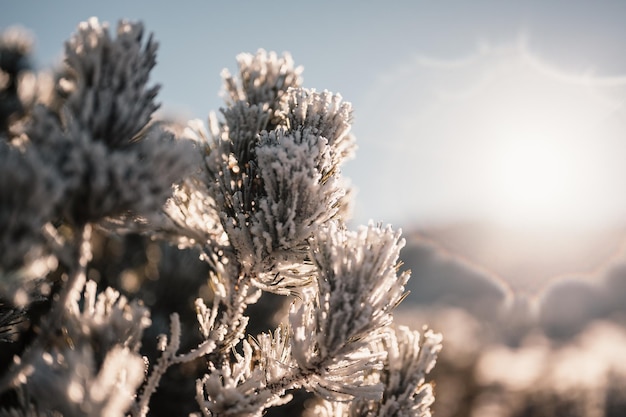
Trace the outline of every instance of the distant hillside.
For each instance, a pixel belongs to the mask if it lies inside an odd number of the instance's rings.
[[[514,289],[531,293],[538,292],[556,278],[566,276],[587,276],[599,273],[608,263],[626,261],[626,227],[589,231],[561,229],[538,229],[502,227],[484,223],[460,223],[440,227],[409,231],[404,234],[409,246],[427,243],[433,245],[459,259],[475,265],[501,279]]]
[[[532,233],[527,230],[516,231],[482,224],[457,224],[452,226],[404,232],[407,243],[401,254],[405,269],[413,271],[407,288],[411,293],[402,305],[402,309],[443,305],[461,308],[481,320],[496,323],[498,327],[521,323],[528,328],[540,326],[553,337],[571,337],[595,318],[626,317],[626,259],[623,242],[624,230],[588,232],[572,232],[545,231]]]

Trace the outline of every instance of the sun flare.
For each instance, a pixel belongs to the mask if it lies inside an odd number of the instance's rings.
[[[367,208],[379,218],[398,216],[406,221],[430,224],[466,221],[494,222],[508,226],[533,227],[554,226],[564,228],[604,228],[622,224],[626,218],[626,195],[623,191],[626,172],[626,76],[602,77],[549,64],[549,60],[535,56],[523,42],[485,48],[462,59],[437,59],[420,56],[390,74],[372,91],[369,101],[371,108],[360,120],[362,132],[366,132],[371,160],[382,160],[381,177],[374,176],[375,188],[362,190],[362,195],[369,192]],[[361,167],[355,175],[372,175],[370,164]],[[403,197],[401,205],[388,204],[400,193]]]
[[[499,211],[508,216],[513,216],[520,220],[547,216],[552,217],[557,215],[564,207],[576,203],[575,187],[577,171],[577,162],[575,156],[566,148],[561,148],[547,139],[528,138],[527,140],[515,139],[504,144],[495,153],[493,164],[494,174],[494,185],[493,190],[500,206]]]
[[[589,87],[537,70],[526,59],[510,60],[485,89],[477,106],[483,110],[471,123],[483,138],[486,145],[484,159],[487,193],[486,201],[495,219],[520,225],[531,224],[581,224],[590,222],[590,217],[601,217],[611,196],[601,192],[608,184],[615,184],[615,179],[607,175],[613,160],[606,143],[617,134],[607,127],[606,119],[613,111],[614,103],[597,94]]]

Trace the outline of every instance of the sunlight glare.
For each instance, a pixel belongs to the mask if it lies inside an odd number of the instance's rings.
[[[492,161],[493,179],[494,209],[498,217],[517,222],[531,221],[535,222],[545,219],[552,220],[569,207],[577,205],[576,183],[583,180],[577,177],[581,171],[579,162],[572,150],[553,141],[546,137],[539,136],[519,137],[510,134],[511,138],[496,147]]]
[[[614,178],[607,178],[607,148],[601,144],[606,138],[597,136],[598,128],[614,104],[601,98],[590,89],[554,78],[529,67],[528,61],[517,58],[505,63],[480,97],[480,103],[476,103],[481,110],[472,123],[474,129],[480,132],[487,146],[484,158],[486,182],[489,190],[487,200],[495,220],[517,225],[568,224],[581,224],[601,215],[603,199],[595,197],[600,184],[614,183]]]
[[[483,221],[524,228],[548,226],[591,229],[622,224],[626,215],[626,195],[623,191],[623,182],[626,177],[626,100],[626,77],[601,77],[552,65],[547,60],[533,55],[523,41],[483,49],[464,59],[437,59],[420,57],[395,70],[373,90],[368,102],[371,107],[359,120],[367,142],[362,148],[370,159],[383,162],[371,188],[361,190],[373,218],[394,217],[422,224],[447,223],[453,221]],[[371,165],[363,164],[359,175],[371,175]],[[402,204],[388,204],[399,195],[403,196]]]

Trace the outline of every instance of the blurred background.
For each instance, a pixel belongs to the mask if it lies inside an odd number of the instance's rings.
[[[103,2],[21,0],[2,3],[0,30],[16,25],[29,29],[36,40],[32,63],[37,70],[59,66],[64,42],[80,22],[94,15],[114,26],[119,18],[140,19],[161,44],[152,80],[163,85],[160,95],[161,115],[204,119],[222,105],[220,71],[225,67],[236,71],[236,54],[263,49],[291,53],[296,63],[304,67],[304,86],[338,92],[354,105],[354,130],[359,146],[356,159],[347,164],[344,171],[357,190],[353,226],[373,220],[401,227],[408,242],[402,256],[406,267],[412,269],[411,294],[399,309],[398,321],[415,327],[419,322],[444,333],[444,350],[435,371],[437,416],[626,416],[626,177],[626,1],[528,1],[524,2],[466,1],[217,2],[185,1],[169,2],[108,0]]]

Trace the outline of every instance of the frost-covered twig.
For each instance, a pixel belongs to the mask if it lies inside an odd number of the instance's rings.
[[[268,408],[290,402],[292,389],[305,389],[324,398],[319,410],[356,415],[428,415],[433,393],[425,379],[440,347],[440,337],[428,331],[422,335],[403,328],[391,330],[393,309],[403,300],[408,272],[399,273],[398,254],[404,243],[398,230],[372,225],[348,231],[351,192],[341,173],[343,163],[353,155],[352,108],[339,94],[302,88],[301,70],[289,56],[263,51],[238,55],[238,74],[223,73],[226,104],[220,118],[211,115],[207,132],[197,121],[177,130],[152,121],[158,86],[148,86],[149,74],[155,63],[157,45],[140,24],[121,20],[113,37],[107,26],[91,18],[67,41],[65,67],[58,78],[54,105],[43,104],[11,110],[20,120],[1,114],[0,164],[0,341],[31,300],[31,291],[41,283],[41,298],[50,296],[48,310],[32,326],[29,343],[0,375],[0,393],[21,394],[24,400],[1,412],[11,413],[20,405],[24,414],[59,413],[68,416],[147,416],[154,398],[164,393],[167,369],[180,364],[203,377],[197,378],[195,397],[200,413],[206,416],[262,415]],[[177,312],[170,315],[169,336],[159,336],[159,357],[151,367],[139,353],[144,330],[151,325],[149,309],[139,300],[130,301],[117,290],[87,279],[117,280],[91,266],[91,230],[102,227],[114,235],[132,230],[185,247],[198,249],[210,272],[196,278],[203,286],[195,305],[201,340],[188,352],[179,352],[183,325]],[[250,335],[248,309],[265,292],[294,297],[288,317],[272,332]],[[128,269],[121,269],[124,290],[140,287]],[[145,254],[154,269],[160,255]]]
[[[24,389],[30,402],[34,401],[41,410],[57,410],[69,416],[122,416],[131,403],[143,376],[144,361],[138,354],[142,332],[150,323],[147,310],[136,302],[130,302],[116,291],[110,288],[98,295],[95,282],[90,281],[83,287],[74,287],[80,297],[67,296],[67,308],[60,313],[61,325],[46,318],[43,324],[45,328],[23,355],[15,360],[0,384],[3,391],[10,387]],[[64,329],[61,334],[53,333],[51,329]]]
[[[74,255],[75,262],[70,267],[67,281],[62,289],[58,299],[55,304],[51,312],[52,320],[62,320],[64,314],[75,305],[80,298],[81,292],[86,282],[86,272],[87,264],[91,259],[91,225],[87,223],[80,232],[75,243],[76,251]]]

